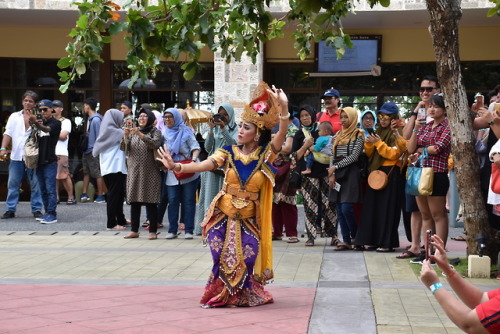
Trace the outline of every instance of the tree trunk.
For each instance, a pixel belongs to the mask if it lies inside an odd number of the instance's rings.
[[[475,148],[475,142],[472,129],[472,121],[469,115],[469,109],[461,70],[459,52],[458,23],[462,15],[460,0],[427,0],[427,7],[431,17],[430,28],[437,64],[437,73],[443,93],[452,134],[452,150],[457,178],[460,199],[464,209],[464,219],[467,238],[467,254],[477,254],[477,235],[482,232],[486,235],[488,247],[485,254],[491,256],[492,262],[496,263],[500,244],[495,240],[496,232],[490,227],[485,206],[480,189],[479,165]]]

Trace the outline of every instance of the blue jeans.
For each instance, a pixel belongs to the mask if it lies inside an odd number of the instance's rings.
[[[38,166],[36,170],[41,190],[43,203],[46,213],[57,217],[56,208],[57,208],[56,185],[57,161],[51,163]]]
[[[357,229],[353,208],[353,203],[337,203],[337,207],[338,223],[340,224],[342,237],[345,244],[352,245],[351,239],[354,239],[356,235]]]
[[[184,215],[185,233],[193,233],[194,227],[194,221],[196,209],[196,192],[200,180],[199,176],[197,179],[185,184],[172,186],[168,186],[168,209],[167,207],[169,223],[168,233],[177,233],[179,218],[180,204],[182,204]]]
[[[9,164],[8,191],[6,202],[6,210],[9,211],[15,212],[18,204],[21,184],[26,175],[31,188],[31,202],[32,214],[38,211],[42,211],[42,200],[39,182],[34,169],[27,169],[23,161],[11,160]]]

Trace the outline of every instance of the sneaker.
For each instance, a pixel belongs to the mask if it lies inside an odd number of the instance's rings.
[[[423,264],[423,262],[425,259],[425,254],[423,251],[418,257],[411,260],[410,259],[410,263],[417,264]],[[431,260],[430,263],[432,265],[436,265],[435,261]]]
[[[167,233],[165,239],[173,239],[177,238],[177,234],[175,233]]]
[[[425,259],[425,253],[423,252],[421,252],[420,255],[415,258],[411,260],[410,259],[410,263],[415,264],[422,264]]]
[[[94,203],[103,204],[107,203],[106,202],[106,200],[104,196],[102,195],[98,195],[94,201]]]
[[[191,233],[185,233],[185,239],[193,239],[193,234]]]
[[[75,198],[71,198],[73,199],[68,199],[66,203],[68,205],[73,205],[77,204],[77,202]]]
[[[90,200],[89,196],[86,194],[82,194],[80,198],[81,202],[84,203],[89,202]]]
[[[33,213],[33,215],[35,218],[36,219],[41,217],[44,215],[39,211],[37,211]]]
[[[45,214],[39,217],[36,217],[35,220],[37,221],[41,221],[45,220],[48,216],[48,214]]]
[[[57,218],[55,216],[48,214],[44,220],[40,221],[41,224],[52,224],[57,223]]]
[[[13,218],[15,217],[15,213],[12,211],[7,211],[2,215],[1,219],[8,219]]]

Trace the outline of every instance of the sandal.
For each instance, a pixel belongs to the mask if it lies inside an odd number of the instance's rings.
[[[165,226],[161,223],[158,223],[157,226],[157,228],[162,228]]]
[[[287,243],[298,243],[300,240],[296,237],[290,237],[287,241]]]
[[[341,251],[350,250],[353,248],[350,245],[346,244],[342,244],[344,243],[340,244],[333,250],[336,251]]]
[[[272,240],[282,240],[282,237],[280,236],[274,236],[273,235]]]
[[[77,204],[76,199],[74,198],[70,199],[68,199],[66,203],[68,205],[72,205]]]
[[[156,240],[157,238],[157,233],[149,233],[149,235],[148,239],[151,240]]]
[[[142,227],[147,228],[145,227],[149,227],[150,223],[149,224],[149,220],[146,220],[142,225]]]
[[[402,253],[395,257],[398,259],[406,259],[418,257],[419,255],[412,252],[408,250]]]
[[[451,239],[457,241],[465,241],[467,240],[463,237],[465,236],[460,236],[456,237],[452,237]]]
[[[360,245],[355,245],[353,249],[353,250],[358,251],[363,251],[365,250],[364,246]]]
[[[333,236],[330,244],[332,246],[337,246],[339,244],[340,240],[338,238],[334,237]]]
[[[314,239],[310,238],[306,241],[305,246],[314,246]]]

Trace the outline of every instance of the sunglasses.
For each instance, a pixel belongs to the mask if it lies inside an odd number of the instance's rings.
[[[437,88],[434,87],[420,87],[419,90],[419,92],[429,92],[429,93],[433,91],[433,90]]]
[[[387,120],[391,119],[391,116],[387,115],[378,114],[378,119],[381,120]]]

